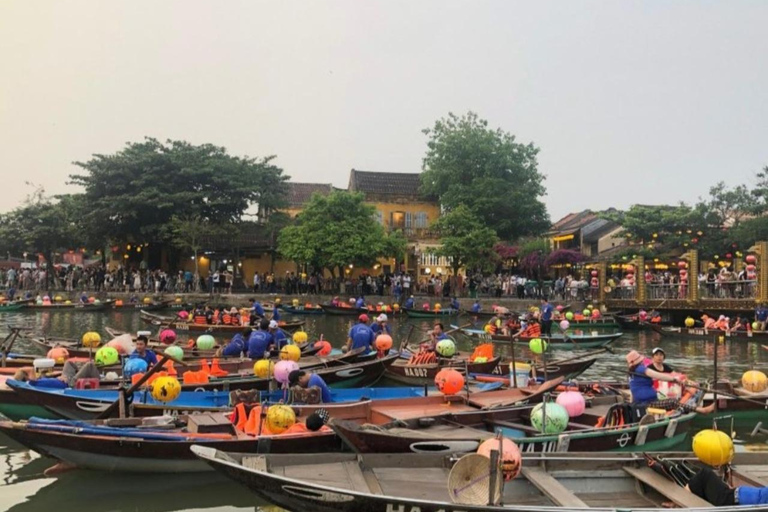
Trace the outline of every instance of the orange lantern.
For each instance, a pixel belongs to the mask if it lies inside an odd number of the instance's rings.
[[[455,395],[463,389],[465,382],[464,376],[456,370],[451,368],[440,370],[435,378],[435,384],[439,391],[446,395]]]

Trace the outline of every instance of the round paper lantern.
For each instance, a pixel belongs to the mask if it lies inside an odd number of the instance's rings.
[[[573,418],[581,415],[585,412],[586,405],[584,397],[579,391],[567,391],[561,393],[557,396],[556,403],[561,406],[567,411],[569,418]]]
[[[593,309],[591,312],[591,317],[594,319],[596,319],[600,317],[601,315],[600,311],[597,309]]]
[[[308,339],[308,336],[306,332],[302,331],[296,331],[293,335],[293,339],[294,343],[300,344],[301,343],[306,343]]]
[[[465,382],[464,376],[456,370],[451,368],[447,368],[439,371],[435,378],[435,385],[440,392],[446,395],[453,395],[459,392],[463,389]]]
[[[114,305],[117,307],[122,307],[124,304],[122,299],[116,299]]]
[[[288,379],[291,372],[299,369],[299,365],[295,361],[285,360],[281,360],[276,363],[274,367],[274,377],[279,383],[284,384],[288,384],[289,380]]]
[[[474,357],[476,358],[472,361],[475,363],[480,364],[488,362],[488,357],[482,356],[478,357]]]
[[[123,343],[117,339],[115,339],[108,342],[105,346],[113,348],[117,351],[120,356],[125,356],[129,355]]]
[[[68,299],[68,300],[65,301],[65,304],[70,305],[72,304],[72,301]]]
[[[500,451],[500,457],[503,473],[507,481],[516,478],[519,474],[522,468],[522,455],[517,445],[511,440],[506,438],[498,439],[492,438],[481,443],[477,450],[477,453],[486,457],[490,458],[492,450]]]
[[[165,349],[164,353],[180,361],[184,359],[184,351],[182,347],[174,345],[175,346],[170,346]]]
[[[181,304],[182,302],[182,298],[180,297],[176,297],[174,300],[175,303],[177,304]]]
[[[529,349],[535,354],[542,354],[547,348],[547,343],[539,338],[535,338],[530,340],[529,345]]]
[[[397,303],[395,303],[392,305],[392,309],[395,311],[399,311],[400,307],[401,306]]]
[[[91,304],[95,303],[96,299],[96,298],[92,296],[88,298],[88,303],[92,303]]]
[[[259,378],[270,378],[274,374],[275,364],[274,362],[267,359],[262,359],[255,362],[253,367],[254,371],[254,375]]]
[[[36,301],[36,305],[41,306],[44,304],[42,299],[37,299]]]
[[[565,318],[570,321],[572,321],[574,317],[573,313],[569,311],[565,313]]]
[[[100,299],[96,298],[98,299],[95,299],[93,303],[97,305],[101,303]]]
[[[387,334],[381,334],[376,337],[375,343],[377,350],[384,352],[389,351],[393,345],[393,341],[391,336]]]
[[[598,276],[598,271],[596,270],[592,270],[591,272],[591,276],[596,277]]]
[[[144,297],[143,299],[143,303],[146,304],[150,304],[152,301],[150,297]]]
[[[745,267],[748,272],[753,272],[756,270],[756,266],[751,264],[750,264]]]
[[[757,260],[755,255],[750,255],[752,254],[748,255],[745,258],[746,263],[751,264],[755,264]]]
[[[61,302],[63,300],[62,296],[58,295],[54,297],[54,300],[57,302]]]
[[[293,426],[296,422],[296,417],[292,408],[285,405],[273,405],[268,408],[266,422],[267,429],[275,434],[281,434]]]
[[[181,310],[183,311],[179,311],[177,315],[181,320],[186,320],[189,318],[189,314],[187,311]]]
[[[490,324],[486,324],[483,329],[487,334],[493,334],[493,326]]]
[[[326,340],[318,340],[314,345],[314,347],[320,347],[317,353],[320,356],[326,356],[330,354],[332,350],[332,344]]]
[[[297,299],[293,299],[292,302],[292,306],[294,307],[298,307],[299,305],[299,300]]]
[[[455,342],[451,339],[442,339],[437,342],[435,349],[438,354],[443,357],[448,358],[452,357],[456,352],[456,347]]]
[[[181,385],[176,377],[166,376],[159,376],[151,383],[151,394],[154,400],[165,403],[175,400],[181,394]]]
[[[762,393],[768,386],[768,380],[766,376],[763,372],[755,370],[751,370],[744,373],[741,380],[742,382],[742,387],[748,391],[755,393]]]
[[[690,328],[694,326],[695,325],[695,321],[694,318],[690,317],[687,317],[684,323],[686,327]]]
[[[692,443],[694,453],[700,461],[711,466],[719,466],[730,463],[734,455],[734,446],[731,438],[724,432],[712,429],[707,429],[701,431],[694,436]]]
[[[205,350],[210,350],[214,348],[215,344],[215,338],[211,335],[205,334],[198,337],[196,341],[196,345],[198,349]]]
[[[82,340],[82,346],[89,348],[93,348],[98,347],[101,343],[101,336],[96,332],[90,331],[92,332],[87,332],[83,335]]]
[[[99,348],[95,355],[94,362],[97,364],[95,365],[104,366],[116,364],[119,360],[119,353],[115,348],[107,346]]]
[[[286,360],[291,361],[298,362],[301,356],[301,350],[297,345],[293,344],[289,344],[284,346],[280,351],[279,356],[281,360]]]
[[[582,312],[583,316],[588,317],[590,316],[591,312],[591,310],[589,309],[584,309]]]
[[[66,348],[60,347],[55,347],[49,350],[46,357],[55,361],[57,365],[63,364],[69,358],[69,354]]]
[[[176,332],[171,329],[164,329],[160,334],[160,342],[168,345],[173,344],[176,340]]]
[[[679,261],[677,265],[679,269],[685,269],[687,266],[686,262],[684,261]]]
[[[138,358],[129,358],[125,360],[123,371],[123,375],[126,379],[130,379],[133,375],[146,372],[148,368],[148,364],[145,360]]]
[[[561,330],[565,331],[566,330],[570,327],[570,322],[567,320],[562,320],[559,325],[561,329]]]
[[[557,305],[555,309],[560,312],[564,309],[562,305]]]
[[[434,306],[434,310],[436,311],[440,311],[442,306],[441,305],[440,303],[436,303]]]
[[[564,407],[556,403],[550,402],[546,404],[541,403],[536,405],[533,409],[530,416],[532,426],[540,432],[544,434],[558,434],[564,431],[567,427],[569,419],[568,413]],[[546,414],[546,420],[543,419]]]

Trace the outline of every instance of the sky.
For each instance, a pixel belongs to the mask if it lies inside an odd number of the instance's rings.
[[[0,212],[18,206],[36,183],[52,194],[79,190],[66,182],[77,169],[71,162],[121,150],[125,143],[151,137],[221,145],[236,155],[277,156],[276,162],[295,181],[329,183],[346,188],[350,169],[395,172],[420,172],[427,139],[422,130],[449,113],[476,112],[491,124],[539,147],[539,169],[546,177],[546,203],[553,221],[572,211],[696,201],[716,182],[755,184],[755,173],[768,164],[768,1],[682,1],[435,1],[197,1],[3,0],[0,4],[0,166],[4,196]]]

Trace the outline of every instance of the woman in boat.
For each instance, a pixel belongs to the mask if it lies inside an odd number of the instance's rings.
[[[665,359],[666,355],[663,349],[659,347],[655,347],[652,351],[652,358],[650,362],[647,367],[658,372],[663,373],[672,373],[674,372],[673,368],[665,363]]]
[[[657,400],[657,390],[653,386],[653,380],[678,383],[684,386],[685,380],[675,375],[660,372],[646,366],[644,361],[645,357],[633,349],[627,354],[626,359],[630,375],[630,389],[632,396],[632,405],[641,408],[653,407],[667,410],[680,409],[690,412],[696,411],[706,415],[714,410],[714,403],[707,407],[700,407],[683,403],[676,399]]]
[[[689,482],[685,488],[697,496],[707,501],[715,506],[723,506],[768,504],[768,487],[758,487],[744,486],[732,487],[725,483],[712,469],[706,467],[701,469]]]
[[[535,338],[540,337],[542,333],[540,325],[537,318],[531,317],[528,322],[525,328],[520,330],[517,334],[514,335],[515,338],[521,337],[528,337]]]

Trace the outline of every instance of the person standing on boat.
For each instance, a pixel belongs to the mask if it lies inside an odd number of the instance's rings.
[[[279,328],[279,324],[275,320],[271,320],[268,326],[269,332],[273,338],[276,350],[281,350],[284,346],[288,344],[288,340],[283,330]]]
[[[354,350],[360,348],[366,348],[372,351],[375,338],[374,332],[367,324],[369,320],[368,316],[365,314],[361,314],[358,319],[358,323],[351,328],[348,334],[348,339],[345,347],[345,351]]]
[[[272,315],[272,320],[277,321],[279,322],[281,317],[279,311],[279,300],[276,300],[274,304]]]
[[[454,296],[451,301],[450,305],[451,309],[455,310],[456,311],[460,310],[461,308],[460,302],[458,301],[457,297]]]
[[[766,324],[768,321],[768,309],[765,304],[761,302],[757,307],[755,311],[755,320],[758,325],[756,330],[761,331],[766,331]]]
[[[158,361],[155,353],[151,350],[147,348],[148,338],[142,335],[137,337],[134,352],[128,357],[141,359],[145,361],[149,367],[156,365]]]
[[[268,355],[274,343],[274,340],[272,336],[268,331],[269,325],[269,321],[265,319],[262,319],[258,329],[252,332],[248,340],[248,357],[255,360],[262,359]]]
[[[371,330],[372,330],[375,336],[378,336],[380,334],[387,334],[391,336],[391,329],[388,323],[388,318],[386,314],[382,313],[376,318],[376,322],[371,326]]]
[[[471,312],[474,313],[480,313],[482,307],[479,301],[479,300],[476,299],[473,304],[471,308]]]
[[[323,403],[329,403],[333,401],[330,389],[323,379],[319,375],[301,370],[294,370],[289,375],[289,387],[299,386],[305,389],[311,387],[316,387],[320,389]]]
[[[357,299],[355,303],[355,306],[357,309],[361,309],[365,308],[365,300],[363,296],[361,294]]]
[[[541,329],[543,336],[551,337],[551,331],[553,308],[546,297],[541,300]]]
[[[236,333],[227,345],[218,349],[215,356],[235,357],[239,357],[248,350],[248,341],[252,332],[251,327],[247,327],[240,333]]]

